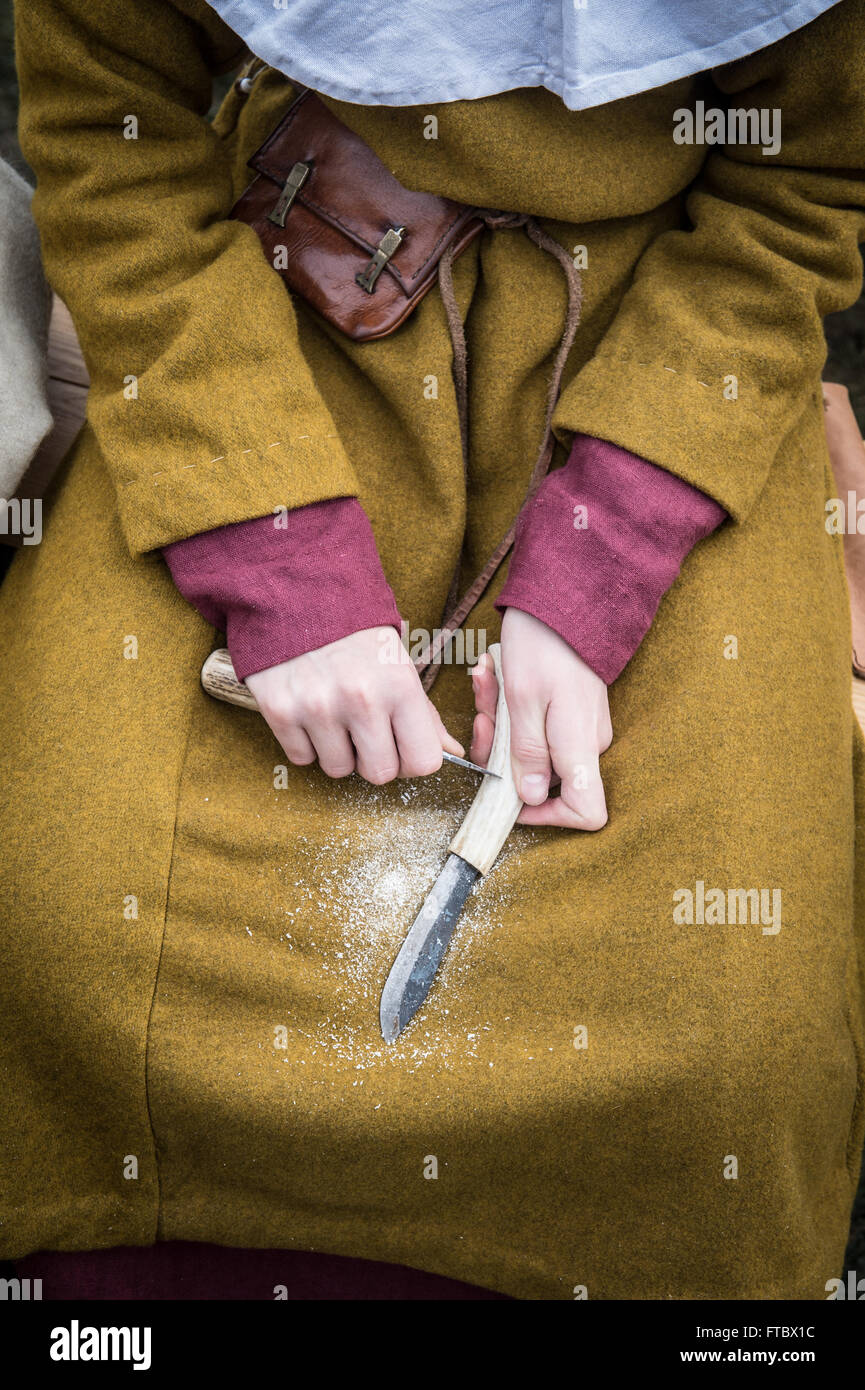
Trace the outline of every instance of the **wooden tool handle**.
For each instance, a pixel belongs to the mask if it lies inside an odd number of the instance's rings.
[[[487,767],[499,774],[498,778],[484,777],[477,794],[459,830],[449,845],[449,852],[457,854],[484,874],[488,872],[509,834],[523,805],[513,780],[510,751],[510,720],[504,693],[500,644],[496,643],[488,648],[494,664],[498,685],[498,699],[494,739]]]
[[[217,649],[212,652],[203,665],[201,673],[201,683],[207,693],[217,699],[253,710],[257,710],[258,706],[254,696],[247,686],[237,678],[228,649]]]

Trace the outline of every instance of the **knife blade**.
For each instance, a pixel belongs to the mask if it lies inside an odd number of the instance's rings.
[[[380,1006],[380,1020],[382,1035],[387,1043],[393,1043],[425,1000],[452,935],[465,901],[480,872],[458,855],[451,853],[424,902],[403,943],[391,969],[382,994]]]
[[[468,760],[462,757],[443,751],[442,756],[444,760],[452,764],[475,772],[483,775],[495,778],[499,778],[500,774],[487,767],[483,767]]]
[[[386,1043],[393,1043],[424,1003],[457,925],[463,905],[476,880],[490,871],[523,805],[513,781],[510,754],[510,722],[504,694],[499,643],[489,647],[498,682],[498,699],[494,737],[488,767],[497,777],[485,777],[464,820],[449,846],[449,855],[408,932],[387,977],[380,1002],[380,1027]]]

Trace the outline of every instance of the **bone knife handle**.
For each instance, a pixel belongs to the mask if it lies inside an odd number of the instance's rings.
[[[488,872],[505,842],[523,805],[513,781],[510,752],[510,720],[504,693],[500,644],[496,643],[488,648],[494,664],[498,685],[498,698],[494,738],[488,765],[500,778],[485,777],[463,822],[449,846],[449,852],[457,854],[484,874]]]
[[[207,693],[217,699],[253,710],[257,710],[258,706],[254,696],[247,686],[237,678],[228,649],[217,649],[210,654],[203,665],[201,673],[201,683]]]

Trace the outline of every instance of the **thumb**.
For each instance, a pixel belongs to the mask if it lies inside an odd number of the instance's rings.
[[[511,723],[511,755],[514,780],[521,799],[528,805],[540,805],[547,799],[551,774],[550,756],[545,728],[545,707],[539,703],[523,704],[518,700],[515,704],[509,701],[509,708]]]

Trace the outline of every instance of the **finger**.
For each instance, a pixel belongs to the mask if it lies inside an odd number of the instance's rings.
[[[300,766],[308,765],[316,761],[316,752],[304,728],[293,711],[287,706],[279,704],[274,705],[263,699],[260,703],[260,709],[268,725],[292,764]]]
[[[542,703],[530,697],[523,697],[517,689],[508,693],[508,703],[511,725],[511,756],[514,781],[521,799],[529,806],[540,806],[547,798],[552,768],[545,726],[546,709]]]
[[[498,683],[493,662],[489,654],[484,653],[471,669],[473,692],[478,712],[473,723],[473,732],[470,751],[471,760],[485,766],[490,756],[494,736],[496,712],[498,700]]]
[[[315,722],[308,721],[305,727],[305,732],[315,749],[321,769],[329,776],[336,778],[344,777],[355,771],[356,761],[355,750],[343,724],[318,718]]]
[[[284,691],[274,687],[270,671],[253,673],[246,681],[256,698],[260,712],[292,764],[299,766],[309,765],[316,760],[316,752],[291,702],[286,699]]]
[[[482,766],[487,766],[491,756],[496,724],[489,717],[478,713],[475,717],[469,755],[470,760]],[[550,780],[550,786],[557,785],[559,781],[558,774],[554,773]]]
[[[351,740],[357,753],[357,769],[364,778],[375,785],[382,785],[400,775],[400,759],[390,719],[383,711],[371,712],[364,718],[353,722],[350,727]],[[439,763],[441,757],[439,748]]]
[[[536,827],[558,827],[579,830],[587,829],[580,818],[565,804],[559,795],[547,799],[543,804],[536,806],[524,806],[517,819],[520,824]]]
[[[583,829],[596,830],[601,829],[608,819],[604,789],[599,766],[599,752],[600,742],[593,716],[590,730],[574,715],[573,705],[554,699],[547,712],[546,730],[553,765],[561,778],[562,813],[566,809],[579,818]]]
[[[291,763],[298,766],[303,766],[311,764],[316,761],[316,752],[311,741],[303,728],[296,724],[288,724],[281,726],[271,724],[274,733]]]
[[[484,653],[475,666],[471,668],[472,682],[477,711],[487,715],[494,723],[498,699],[498,684],[492,659],[488,653]]]
[[[599,830],[607,823],[608,815],[604,789],[597,755],[593,757],[587,754],[584,762],[578,765],[577,775],[570,778],[566,783],[563,779],[561,790],[561,800],[570,811],[577,816],[586,830]]]
[[[429,700],[417,698],[403,701],[394,708],[391,715],[391,723],[398,759],[398,777],[426,776],[440,769],[442,762],[442,734],[452,742],[440,720],[436,718],[436,711]]]
[[[603,783],[600,772],[597,737],[587,742],[586,731],[574,717],[573,707],[554,700],[548,709],[545,726],[552,764],[561,779],[560,796],[528,810],[522,823],[540,825],[556,825],[591,831],[601,829],[608,819]]]
[[[556,826],[587,831],[595,831],[601,829],[606,824],[608,817],[602,785],[600,785],[600,796],[593,809],[583,802],[578,809],[569,803],[569,793],[564,792],[559,796],[549,798],[541,805],[524,807],[518,818],[519,823],[527,825],[542,826]]]

